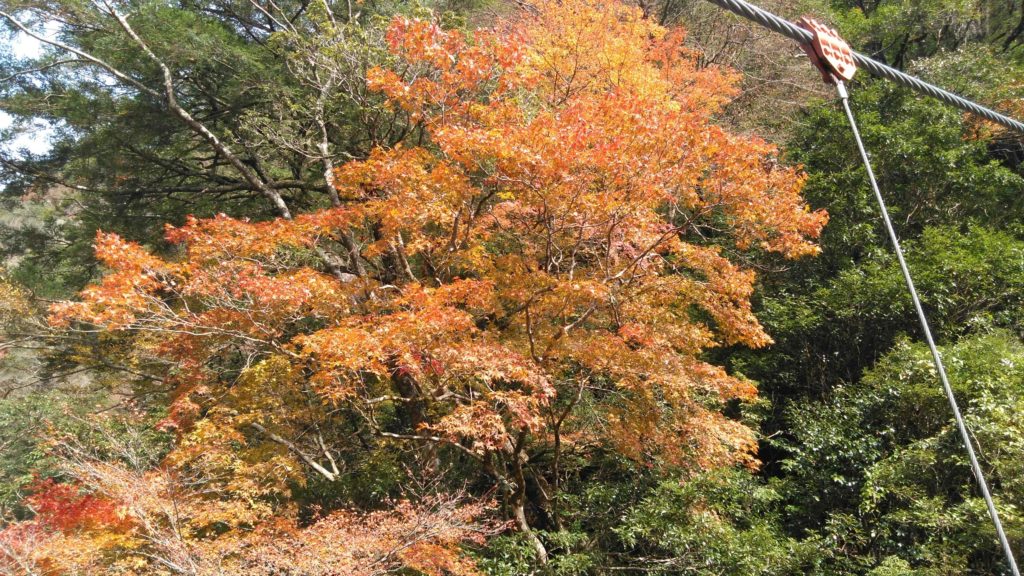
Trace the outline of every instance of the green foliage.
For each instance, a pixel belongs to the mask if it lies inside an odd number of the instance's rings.
[[[940,337],[960,334],[976,322],[1011,326],[1020,268],[1014,268],[1014,255],[1020,248],[1013,234],[1024,212],[1024,178],[992,157],[984,142],[966,138],[960,113],[882,82],[870,81],[852,86],[853,104],[877,176],[921,292]],[[777,343],[762,352],[737,351],[732,358],[734,367],[776,393],[825,393],[839,381],[852,382],[890,347],[899,333],[916,333],[904,288],[844,114],[835,105],[823,103],[813,108],[791,139],[788,156],[805,167],[809,176],[805,192],[811,204],[829,209],[830,221],[822,236],[822,255],[766,280],[759,316]]]
[[[1022,296],[1018,289],[1024,281],[1024,268],[1021,264],[1024,242],[1009,234],[971,225],[962,233],[959,228],[944,227],[926,228],[920,237],[906,245],[908,259],[935,332],[947,338],[962,332],[990,325],[1005,327],[1024,334],[1018,310]],[[850,331],[884,333],[911,326],[912,310],[895,258],[887,255],[870,259],[858,268],[842,272],[822,294],[825,308],[836,311],[831,320],[848,326],[860,321],[864,327]]]
[[[776,517],[779,492],[740,471],[721,471],[686,481],[668,480],[661,483],[626,513],[616,532],[635,557],[646,559],[646,572],[653,574],[695,574],[766,575],[807,574],[819,561],[821,552],[817,543],[810,541],[799,542],[781,532]]]
[[[786,477],[783,486],[789,517],[802,528],[822,533],[826,542],[841,536],[846,544],[839,553],[869,564],[871,558],[897,557],[934,575],[957,572],[999,573],[1004,563],[984,506],[973,482],[969,466],[926,346],[902,341],[856,384],[840,388],[829,401],[789,409],[788,416],[793,439],[784,442],[790,455],[784,463]],[[1019,512],[1024,501],[1024,477],[1018,464],[1024,456],[1024,427],[1013,415],[1024,409],[1024,342],[1004,330],[966,338],[942,351],[959,403],[980,449],[979,454],[990,483],[996,488],[1001,516],[1010,534],[1019,534],[1024,521]],[[891,558],[877,570],[894,570],[904,564]]]
[[[894,556],[889,556],[879,566],[868,572],[868,576],[912,576],[919,573],[914,571],[909,564],[904,560]]]
[[[901,238],[915,237],[926,226],[944,223],[980,222],[998,228],[1019,220],[1024,211],[1024,179],[992,158],[983,142],[965,138],[960,112],[883,81],[856,82],[851,88],[852,104],[867,149],[871,152],[873,168]],[[805,265],[826,276],[855,263],[874,252],[884,250],[887,244],[873,196],[843,111],[830,103],[814,107],[789,144],[790,159],[803,165],[810,176],[804,192],[812,205],[828,208],[831,218],[822,238],[823,256]]]
[[[0,446],[4,446],[0,453],[0,509],[5,517],[12,512],[18,513],[17,504],[23,496],[22,489],[33,482],[36,477],[47,478],[59,473],[53,461],[48,456],[43,443],[45,422],[61,412],[51,396],[38,395],[31,398],[25,398],[0,402]]]
[[[778,342],[764,353],[736,355],[733,360],[737,368],[775,390],[799,390],[822,395],[840,382],[856,382],[864,370],[891,347],[900,334],[919,335],[919,329],[895,256],[880,250],[863,259],[858,266],[845,268],[822,286],[787,286],[764,299],[760,316]],[[937,339],[950,339],[990,327],[1003,327],[1021,334],[1024,329],[1018,312],[1022,297],[1019,288],[1024,280],[1024,268],[1021,264],[1024,242],[1012,234],[978,226],[927,227],[918,238],[904,242],[904,251]]]
[[[261,218],[275,214],[267,199],[194,129],[186,125],[164,102],[161,70],[112,18],[89,3],[4,2],[0,8],[27,18],[36,29],[49,19],[66,22],[59,40],[97,57],[156,93],[149,93],[94,66],[61,63],[67,58],[58,48],[45,47],[40,55],[21,60],[9,56],[0,60],[0,77],[10,77],[0,85],[0,110],[23,124],[37,119],[55,127],[49,153],[32,157],[0,149],[0,205],[17,212],[15,217],[0,219],[0,259],[15,258],[10,272],[33,290],[48,296],[66,296],[82,287],[95,272],[90,247],[98,228],[151,244],[158,242],[165,222],[180,224],[187,215],[210,216],[220,213]],[[281,2],[274,9],[292,15],[289,30],[280,29],[281,20],[248,2],[221,0],[208,5],[144,2],[121,8],[136,33],[171,72],[177,102],[240,158],[259,178],[281,193],[294,212],[328,204],[324,159],[335,163],[366,156],[375,145],[393,144],[412,132],[402,116],[382,107],[379,97],[365,90],[365,71],[387,58],[382,35],[389,17],[397,11],[423,9],[394,2],[363,2],[331,21],[321,3]]]
[[[789,141],[789,159],[803,164],[809,175],[806,193],[812,205],[826,207],[832,218],[822,238],[823,256],[765,282],[758,314],[777,343],[759,353],[731,352],[733,368],[760,382],[763,393],[775,398],[774,412],[766,417],[763,432],[772,439],[761,443],[767,476],[778,482],[783,534],[823,546],[822,574],[1003,574],[1004,564],[983,506],[977,497],[939,385],[924,347],[907,343],[920,335],[902,278],[888,244],[844,115],[831,101],[812,107]],[[987,457],[986,468],[1008,524],[1018,524],[1016,482],[996,460],[1019,443],[1020,432],[1001,415],[1017,405],[1022,379],[1008,365],[1018,365],[1022,268],[1020,227],[1024,182],[1019,175],[1020,148],[1014,139],[980,140],[958,112],[861,75],[851,86],[854,110],[936,337],[947,344],[951,378]],[[886,57],[954,90],[990,102],[1015,97],[1016,66],[994,31],[1016,23],[1020,14],[968,30],[955,28],[979,13],[1010,9],[1009,4],[961,2],[882,2],[832,2],[834,21],[858,49],[882,50]],[[947,25],[939,39],[935,22],[944,18]]]
[[[519,533],[492,539],[477,558],[488,575],[512,575],[538,573],[557,575],[606,574],[610,568],[653,574],[762,574],[766,575],[807,574],[823,562],[823,548],[816,540],[801,541],[783,534],[778,516],[781,493],[743,470],[721,470],[688,479],[664,478],[643,474],[650,482],[606,476],[604,480],[591,479],[576,490],[567,490],[561,507],[566,529],[540,533],[553,558],[544,569],[536,565],[531,545]]]
[[[363,454],[346,459],[346,467],[339,480],[334,482],[329,482],[318,476],[310,476],[303,486],[293,488],[296,501],[304,507],[303,516],[309,519],[314,519],[325,509],[329,510],[346,507],[359,506],[373,509],[387,506],[403,497],[403,483],[407,478],[406,470],[402,469],[402,463],[396,453],[381,450]]]
[[[485,549],[477,553],[476,558],[479,567],[487,574],[491,576],[515,576],[534,573],[536,569],[533,549],[525,536],[519,533],[502,535],[489,540]]]
[[[901,67],[914,59],[933,55],[941,50],[956,50],[972,43],[990,45],[1004,51],[1017,47],[1022,39],[1017,24],[1021,17],[1019,7],[1012,2],[976,0],[829,0],[818,4],[821,9],[828,10],[831,21],[852,45],[876,57]]]
[[[60,478],[64,473],[64,463],[69,451],[87,451],[90,456],[113,462],[120,462],[138,469],[155,465],[170,446],[170,436],[152,427],[160,415],[113,415],[104,409],[108,401],[105,391],[78,387],[52,390],[8,397],[0,401],[0,512],[0,521],[27,513],[19,504],[28,488],[37,481],[49,478]]]

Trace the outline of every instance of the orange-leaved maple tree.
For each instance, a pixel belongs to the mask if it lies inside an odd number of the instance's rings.
[[[386,34],[394,65],[370,70],[366,81],[409,126],[406,140],[339,167],[332,176],[337,195],[333,208],[257,223],[220,216],[168,227],[166,237],[179,250],[163,257],[111,234],[98,234],[97,255],[109,272],[76,301],[55,306],[51,320],[59,326],[92,326],[135,337],[138,359],[173,363],[167,379],[174,387],[162,426],[178,434],[166,466],[204,477],[241,503],[208,521],[245,530],[292,510],[287,503],[295,485],[345,481],[371,453],[390,453],[416,477],[455,475],[485,494],[496,487],[503,516],[528,537],[541,563],[548,553],[533,528],[560,523],[553,501],[565,473],[564,452],[583,458],[594,449],[610,450],[646,465],[694,471],[725,465],[756,465],[753,431],[721,412],[726,403],[755,397],[753,384],[701,359],[707,349],[725,345],[763,346],[771,341],[750,310],[755,274],[734,256],[755,251],[793,258],[811,254],[827,216],[801,201],[802,173],[776,162],[774,147],[753,136],[731,134],[713,121],[736,90],[737,75],[716,67],[701,67],[679,31],[662,28],[633,7],[600,0],[543,0],[514,18],[468,35],[427,20],[396,18]]]

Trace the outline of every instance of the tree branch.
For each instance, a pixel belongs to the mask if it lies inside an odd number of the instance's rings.
[[[250,426],[271,440],[284,446],[290,450],[304,462],[328,480],[333,482],[338,478],[338,474],[326,469],[292,442],[268,430],[258,423],[250,423]]]
[[[119,13],[104,0],[104,5],[111,16],[115,18],[125,32],[132,40],[160,69],[163,81],[163,98],[169,109],[191,129],[206,140],[219,153],[258,191],[268,199],[280,216],[286,219],[292,219],[290,211],[280,194],[269,186],[251,169],[224,143],[211,131],[180,105],[176,96],[172,74],[169,67],[157,56],[134,30],[123,15]]]
[[[97,65],[101,67],[120,80],[149,95],[161,99],[160,93],[114,67],[103,60],[90,54],[59,41],[47,38],[32,31],[21,22],[8,13],[0,11],[0,15],[21,31],[30,37],[42,43],[56,47],[74,54],[82,59]]]

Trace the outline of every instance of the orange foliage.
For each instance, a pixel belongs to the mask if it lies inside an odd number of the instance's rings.
[[[344,408],[383,440],[435,443],[482,463],[507,486],[523,482],[514,477],[528,444],[551,443],[554,433],[581,445],[606,444],[639,461],[689,468],[756,463],[752,431],[721,414],[722,403],[755,397],[753,385],[701,360],[701,352],[718,345],[764,346],[771,341],[750,310],[756,275],[733,258],[741,250],[761,250],[792,257],[810,255],[827,216],[801,201],[802,173],[776,163],[774,148],[756,137],[733,135],[714,124],[714,116],[736,91],[736,75],[728,70],[698,67],[680,32],[667,31],[630,6],[599,0],[541,0],[537,12],[469,36],[426,21],[397,18],[386,36],[397,61],[393,69],[371,69],[367,82],[424,129],[427,144],[375,150],[368,158],[341,166],[334,177],[344,206],[285,220],[255,223],[222,216],[167,228],[167,239],[185,250],[178,259],[162,259],[113,235],[99,234],[96,252],[110,272],[77,301],[53,307],[54,324],[82,322],[144,334],[144,351],[176,362],[178,389],[168,424],[182,433],[174,464],[256,475],[290,467],[304,447],[278,441],[277,450],[265,448],[272,435],[293,436]],[[592,397],[587,424],[558,420],[551,400]],[[430,574],[440,554],[430,546],[405,550],[405,561]],[[323,253],[334,253],[354,278],[346,282],[315,269]],[[403,431],[385,430],[377,420],[384,405],[403,410]],[[316,530],[304,536],[301,546],[320,546]],[[340,516],[345,526],[380,521]],[[252,489],[266,497],[279,487]]]
[[[15,523],[0,531],[0,574],[66,574],[122,575],[185,574],[208,576],[228,574],[326,576],[366,576],[392,574],[405,568],[427,576],[469,576],[479,574],[474,563],[460,554],[460,545],[480,542],[497,527],[480,520],[488,513],[488,502],[464,503],[452,497],[435,496],[415,505],[407,501],[395,503],[390,510],[364,514],[341,509],[304,528],[287,519],[270,520],[251,530],[239,531],[219,539],[203,538],[204,526],[212,525],[210,514],[217,515],[218,504],[195,497],[186,484],[169,479],[167,475],[140,474],[115,466],[95,462],[81,464],[85,469],[79,470],[104,496],[79,496],[77,488],[48,483],[34,502],[69,502],[70,510],[57,510],[46,504],[35,521]],[[96,514],[116,501],[119,517],[107,523]]]
[[[390,574],[403,567],[428,576],[467,576],[479,574],[474,563],[459,553],[459,545],[466,542],[482,543],[483,539],[492,529],[479,523],[477,519],[486,512],[485,505],[458,505],[451,501],[436,500],[416,507],[407,502],[396,503],[389,511],[363,514],[346,511],[338,511],[302,530],[287,525],[271,527],[257,535],[238,566],[245,574],[270,576],[285,573],[293,573],[314,576]]]

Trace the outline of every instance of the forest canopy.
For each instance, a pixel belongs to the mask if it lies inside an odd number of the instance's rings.
[[[826,574],[915,575],[1008,573],[883,231],[844,115],[798,47],[696,1],[543,0],[527,2],[217,1],[210,3],[0,0],[0,23],[9,43],[34,39],[37,50],[0,56],[0,109],[14,120],[0,135],[9,142],[34,122],[52,127],[45,151],[0,149],[0,333],[0,574],[119,574],[471,575],[481,574]],[[1020,409],[1024,396],[1022,140],[1009,133],[862,74],[851,85],[852,102],[1013,546],[1024,542]],[[1014,115],[1018,109],[1024,9],[1011,2],[775,2],[765,5],[787,16],[809,10],[837,26],[856,48]]]

